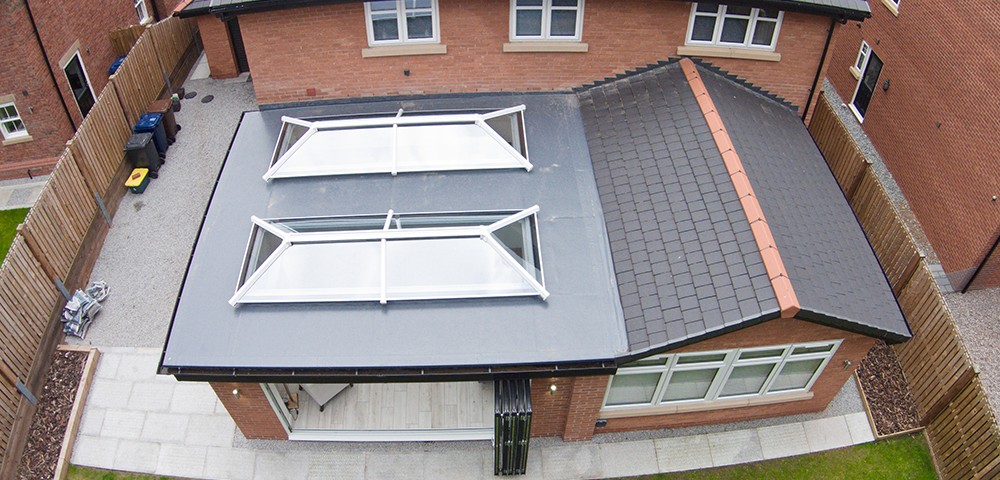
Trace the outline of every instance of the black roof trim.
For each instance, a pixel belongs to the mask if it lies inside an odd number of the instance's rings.
[[[403,368],[267,369],[252,368],[159,367],[158,374],[173,375],[180,381],[212,381],[270,383],[292,381],[302,383],[373,383],[406,382],[480,381],[504,378],[546,378],[570,376],[611,375],[617,371],[617,362],[612,359],[557,364],[533,364],[486,367],[478,366],[463,367],[457,366],[418,368],[409,367]]]
[[[884,340],[887,344],[896,344],[904,342],[910,339],[913,335],[907,336],[870,326],[861,324],[846,318],[806,308],[802,308],[796,315],[796,318],[813,322],[819,324],[868,336]]]
[[[224,4],[212,6],[210,1],[193,2],[176,14],[181,17],[188,17],[206,14],[231,15],[295,8],[317,5],[345,3],[357,3],[363,0],[257,0],[253,1],[231,1]],[[727,0],[727,4],[743,5],[766,8],[772,8],[788,11],[806,13],[829,16],[844,21],[850,20],[863,21],[871,16],[871,12],[829,5],[822,5],[794,0]]]

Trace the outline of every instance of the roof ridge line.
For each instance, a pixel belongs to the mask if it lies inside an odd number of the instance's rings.
[[[679,63],[698,104],[720,153],[744,212],[748,220],[778,302],[782,318],[792,318],[801,308],[787,272],[762,209],[745,172],[743,165],[725,126],[693,62],[685,57]]]

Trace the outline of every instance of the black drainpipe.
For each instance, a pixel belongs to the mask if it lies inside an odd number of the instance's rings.
[[[832,18],[827,37],[821,57],[816,73],[802,116],[802,120],[805,121],[818,84],[820,80],[822,69],[828,53],[837,19]],[[847,21],[841,20],[842,24]]]
[[[968,281],[962,289],[961,293],[966,293],[972,285],[978,275],[985,266],[992,256],[1000,244],[1000,234],[998,234],[997,238],[976,269]]]
[[[52,68],[50,59],[43,44],[34,18],[29,4],[27,0],[23,0],[37,42],[45,60],[46,66],[61,104],[72,129],[75,131],[77,126],[72,117],[61,91]]]
[[[157,6],[157,0],[150,0],[151,5],[152,7],[152,11],[154,19],[158,22],[158,21],[162,20],[159,10]]]

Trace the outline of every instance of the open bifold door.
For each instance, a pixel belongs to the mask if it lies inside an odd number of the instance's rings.
[[[495,475],[525,475],[530,436],[531,418],[531,412],[530,379],[495,380],[495,435],[494,442],[495,454],[494,471]]]

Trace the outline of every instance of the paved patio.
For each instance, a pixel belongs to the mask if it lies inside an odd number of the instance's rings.
[[[184,88],[199,95],[185,102],[176,119],[183,127],[157,180],[141,195],[125,195],[91,277],[109,282],[111,293],[85,340],[71,339],[67,343],[96,346],[103,352],[71,461],[78,465],[196,478],[269,479],[292,478],[492,478],[492,448],[489,442],[410,443],[314,443],[245,440],[207,384],[179,383],[171,377],[156,376],[156,368],[192,245],[221,164],[242,111],[255,109],[251,84],[238,80],[189,79]],[[802,454],[872,441],[873,437],[854,382],[848,382],[826,411],[815,414],[705,427],[599,435],[589,442],[565,443],[557,439],[533,439],[526,478],[603,478],[703,468]],[[209,103],[201,103],[208,94],[215,98]]]

